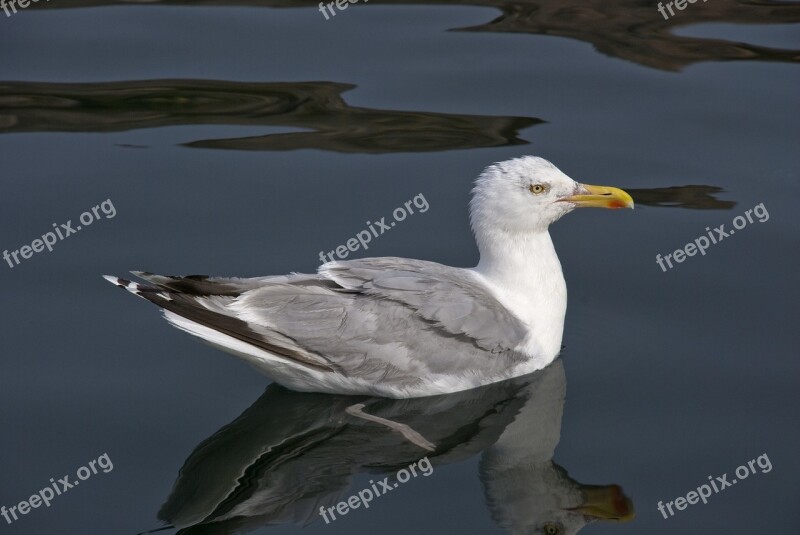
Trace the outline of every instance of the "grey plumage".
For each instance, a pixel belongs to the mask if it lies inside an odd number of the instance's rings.
[[[387,257],[331,263],[323,266],[319,275],[294,275],[246,279],[197,276],[175,277],[133,272],[155,286],[140,285],[116,278],[117,284],[173,313],[306,367],[406,391],[420,384],[421,378],[438,376],[454,377],[476,386],[488,376],[507,377],[508,371],[524,357],[514,350],[525,336],[524,326],[483,287],[469,270],[423,261]]]

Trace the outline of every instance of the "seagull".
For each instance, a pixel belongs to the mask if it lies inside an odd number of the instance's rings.
[[[249,278],[231,278],[200,276],[164,276],[146,272],[131,272],[147,283],[143,284],[112,276],[103,276],[110,282],[161,307],[167,322],[228,353],[238,356],[286,388],[299,391],[387,397],[400,399],[458,392],[544,369],[560,352],[567,301],[566,283],[548,228],[551,224],[578,207],[634,208],[632,196],[619,188],[579,184],[542,157],[525,156],[490,165],[477,177],[470,202],[470,220],[481,258],[474,268],[452,267],[425,260],[385,257],[329,262],[319,266],[317,273]]]

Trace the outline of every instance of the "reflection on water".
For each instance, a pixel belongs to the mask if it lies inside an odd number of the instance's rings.
[[[595,520],[627,520],[633,517],[632,504],[617,485],[598,486],[578,484],[551,460],[560,437],[566,382],[560,359],[543,371],[485,387],[447,395],[402,400],[300,393],[273,385],[237,419],[200,444],[184,463],[172,492],[159,513],[159,518],[181,529],[180,534],[225,534],[244,531],[268,524],[292,523],[305,525],[319,520],[319,507],[330,507],[362,489],[350,487],[353,476],[360,473],[389,475],[427,456],[434,467],[461,461],[481,452],[479,475],[494,522],[511,533],[575,533]],[[435,445],[434,451],[428,452],[389,427],[347,414],[347,407],[362,402],[368,414],[409,426]]]
[[[302,127],[315,131],[250,137],[193,141],[185,145],[192,147],[261,150],[315,149],[357,153],[416,152],[523,144],[528,142],[517,138],[519,130],[543,122],[537,118],[443,114],[439,113],[390,111],[351,107],[341,97],[342,92],[355,86],[330,82],[296,83],[247,83],[200,80],[154,80],[104,83],[70,84],[27,82],[0,82],[0,133],[41,132],[109,132],[192,124]],[[722,188],[706,185],[628,190],[638,205],[707,209],[730,209],[736,202],[719,200],[714,197]]]
[[[328,82],[289,83],[248,83],[201,80],[149,80],[101,83],[71,84],[24,82],[0,82],[0,133],[45,131],[68,132],[110,132],[178,125],[198,125],[278,126],[304,128],[313,131],[238,138],[200,140],[186,143],[192,147],[249,150],[317,149],[353,153],[420,152],[524,144],[528,142],[518,138],[518,130],[543,122],[536,118],[445,114],[441,113],[381,110],[348,106],[340,94],[354,85]]]
[[[298,83],[246,83],[198,80],[154,80],[145,81],[75,84],[12,82],[0,83],[0,133],[41,132],[109,132],[192,124],[303,127],[315,131],[250,137],[193,141],[185,145],[192,147],[261,150],[315,149],[357,153],[416,152],[523,144],[528,142],[517,138],[519,130],[543,122],[537,118],[443,114],[439,113],[389,111],[352,107],[344,102],[340,93],[355,86],[328,82]],[[716,186],[697,185],[642,189],[627,189],[638,205],[703,209],[731,209],[736,202],[716,199],[714,195],[724,190]]]
[[[720,200],[714,197],[715,194],[723,192],[722,188],[716,186],[700,185],[689,185],[658,188],[635,189],[631,188],[625,189],[634,199],[636,205],[643,205],[661,207],[675,207],[695,209],[730,209],[737,205],[735,201]]]
[[[582,0],[578,2],[566,2],[562,0],[456,0],[448,3],[434,0],[385,0],[381,4],[421,4],[495,7],[503,13],[488,23],[463,29],[469,31],[512,32],[566,37],[590,43],[603,54],[654,68],[674,71],[697,62],[743,60],[800,62],[800,51],[772,48],[725,40],[677,36],[672,31],[675,26],[709,23],[782,24],[800,22],[800,3],[787,1],[768,1],[730,0],[706,2],[690,6],[666,21],[651,0],[627,0],[612,2],[605,0]],[[136,4],[206,5],[282,7],[306,7],[318,9],[318,0],[150,0]],[[59,2],[30,4],[42,9],[112,5],[130,5],[130,0],[72,0]]]

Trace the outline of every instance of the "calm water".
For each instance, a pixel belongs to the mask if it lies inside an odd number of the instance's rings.
[[[572,533],[597,516],[636,517],[628,522],[593,521],[581,533],[794,533],[800,520],[798,378],[797,200],[799,193],[800,2],[750,4],[719,0],[690,4],[666,22],[652,2],[492,1],[430,5],[423,1],[355,3],[326,22],[313,1],[128,2],[51,0],[0,18],[0,143],[2,174],[0,249],[14,251],[88,210],[90,225],[12,268],[2,260],[2,368],[0,386],[0,506],[11,507],[59,479],[94,461],[98,473],[9,524],[0,516],[0,534],[136,533],[174,523],[185,533]],[[545,156],[578,181],[625,187],[639,203],[633,212],[580,211],[552,228],[571,294],[561,359],[542,373],[456,396],[406,401],[364,399],[370,413],[410,425],[437,446],[431,453],[380,425],[350,419],[343,410],[353,399],[287,392],[239,361],[166,326],[154,307],[111,288],[99,275],[137,269],[166,273],[255,276],[316,269],[320,251],[331,250],[421,192],[430,205],[369,244],[366,254],[416,257],[464,267],[478,261],[466,216],[471,182],[486,164],[524,154]],[[427,455],[432,470],[326,525],[317,508],[344,500]],[[773,469],[755,468],[746,479],[664,520],[656,504],[673,500],[765,454]],[[761,205],[762,217],[664,273],[654,260]]]

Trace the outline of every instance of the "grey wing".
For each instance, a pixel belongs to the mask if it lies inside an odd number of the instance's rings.
[[[526,336],[526,329],[521,321],[509,311],[478,281],[476,276],[469,270],[451,267],[432,262],[391,257],[384,257],[325,264],[319,271],[322,275],[349,290],[359,292],[371,297],[389,299],[406,306],[422,318],[435,323],[448,333],[455,335],[464,335],[472,339],[479,347],[491,351],[513,350]]]
[[[171,290],[167,295],[140,287],[140,295],[173,312],[301,364],[365,379],[415,381],[434,374],[466,376],[498,373],[523,357],[514,350],[525,336],[524,326],[491,295],[470,271],[428,262],[395,258],[376,258],[326,264],[317,275],[295,275],[254,279],[214,279],[202,277],[166,277],[138,274],[163,289]]]
[[[461,376],[499,373],[524,357],[514,350],[525,337],[526,332],[522,322],[505,309],[481,284],[471,272],[434,263],[394,258],[378,258],[327,264],[320,269],[318,284],[268,284],[244,294],[227,308],[267,339],[273,332],[293,341],[302,352],[317,355],[335,365],[337,370],[354,377],[384,380],[416,378],[437,374]]]

